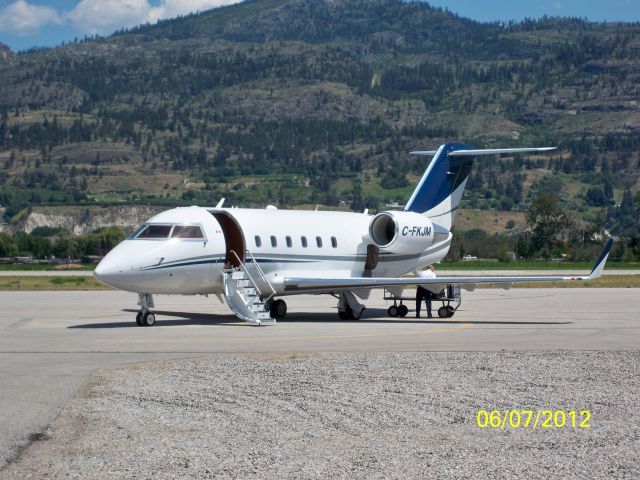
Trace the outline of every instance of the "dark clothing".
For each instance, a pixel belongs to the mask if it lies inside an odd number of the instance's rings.
[[[422,286],[418,286],[416,292],[416,318],[418,318],[420,314],[421,306],[423,300],[425,301],[427,309],[428,318],[432,318],[432,299],[438,296]]]

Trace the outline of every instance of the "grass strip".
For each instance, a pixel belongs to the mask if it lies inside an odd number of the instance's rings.
[[[80,271],[94,270],[97,264],[85,264],[69,269],[65,268],[64,264],[59,266],[44,264],[0,264],[0,271],[14,271],[18,272],[23,271],[67,271],[82,270]]]
[[[536,262],[532,261],[528,262],[500,262],[478,261],[466,261],[462,262],[443,262],[436,265],[437,270],[517,270],[581,270],[590,271],[593,267],[593,262]],[[614,262],[608,261],[604,270],[616,269],[614,270],[640,269],[640,263],[636,262]]]
[[[58,291],[89,290],[112,290],[111,288],[99,282],[92,277],[80,276],[23,276],[17,275],[13,276],[0,277],[0,291]]]
[[[576,281],[554,282],[531,282],[517,283],[513,284],[513,288],[640,288],[640,275],[613,275],[609,276],[603,276],[598,279],[589,281]],[[478,288],[493,288],[489,285],[478,285]]]

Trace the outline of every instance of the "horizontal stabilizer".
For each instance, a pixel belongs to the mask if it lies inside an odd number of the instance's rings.
[[[484,155],[498,155],[502,154],[548,152],[556,149],[558,147],[540,147],[538,148],[518,148],[496,149],[467,149],[455,150],[448,153],[448,156],[453,157],[475,156]],[[431,156],[436,155],[437,151],[413,151],[409,154],[416,155]]]

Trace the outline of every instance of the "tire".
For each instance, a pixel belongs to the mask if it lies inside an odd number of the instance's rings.
[[[285,301],[280,299],[273,302],[270,308],[270,316],[273,318],[285,318],[287,311],[287,306]]]
[[[452,318],[455,312],[455,311],[454,307],[450,306],[445,307],[447,308],[449,314],[448,316]]]
[[[151,312],[147,312],[143,315],[143,319],[142,322],[144,326],[152,326],[154,325],[156,320],[155,318],[155,314]]]
[[[397,306],[393,305],[388,308],[388,315],[391,317],[397,317],[399,314],[399,310]]]
[[[438,316],[441,318],[447,318],[451,315],[449,315],[449,309],[448,311],[447,307],[443,306],[438,309]]]
[[[344,310],[339,310],[339,318],[343,320],[353,320],[357,319],[355,318],[353,310],[347,305]]]
[[[143,315],[142,311],[139,311],[136,315],[136,322],[138,326],[143,326],[142,319]]]
[[[407,306],[405,305],[400,305],[398,308],[398,313],[399,317],[404,318],[408,314],[409,310]]]

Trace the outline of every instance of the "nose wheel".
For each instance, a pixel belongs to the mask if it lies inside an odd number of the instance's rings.
[[[138,326],[153,326],[156,320],[155,315],[150,309],[154,307],[153,296],[150,294],[139,293],[139,299],[138,304],[141,308],[136,315],[136,322]]]
[[[145,311],[139,311],[136,316],[136,321],[137,325],[142,326],[153,326],[155,323],[155,314],[150,311],[143,312]]]

